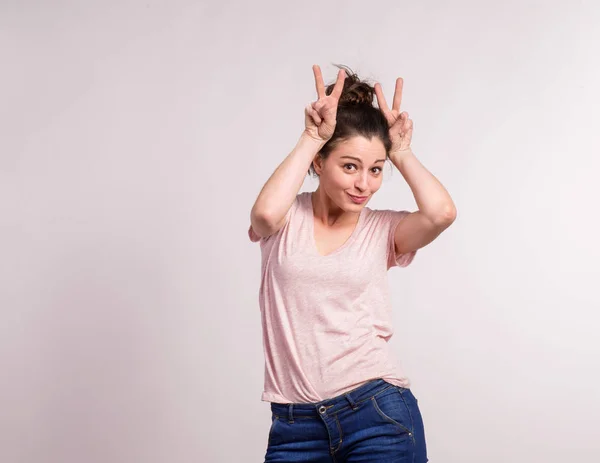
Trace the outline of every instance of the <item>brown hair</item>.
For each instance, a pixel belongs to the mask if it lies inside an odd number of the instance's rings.
[[[391,148],[392,143],[389,136],[389,125],[384,115],[380,109],[373,106],[374,94],[374,87],[365,81],[361,81],[355,72],[343,65],[334,65],[346,72],[346,77],[338,105],[335,130],[332,136],[319,151],[320,158],[326,159],[332,151],[339,143],[355,136],[362,136],[370,140],[373,136],[378,138],[383,142],[387,157]],[[333,83],[326,87],[326,95],[331,94],[335,84]],[[308,173],[317,176],[312,162]]]

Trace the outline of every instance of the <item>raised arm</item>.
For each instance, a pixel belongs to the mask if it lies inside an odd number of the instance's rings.
[[[313,69],[318,99],[305,107],[305,129],[292,152],[286,157],[269,178],[261,190],[253,206],[250,217],[252,229],[258,236],[263,237],[273,234],[284,225],[287,213],[294,201],[302,185],[307,172],[313,160],[320,150],[333,134],[335,128],[338,102],[342,92],[345,76],[345,70],[339,71],[336,83],[330,95],[326,95],[325,87],[319,65],[314,65]]]
[[[392,148],[389,155],[390,159],[404,177],[412,191],[419,210],[411,213],[401,220],[395,230],[395,249],[397,254],[403,254],[411,252],[426,246],[434,240],[453,223],[457,215],[456,207],[450,195],[438,179],[421,164],[412,151],[411,146],[413,123],[406,111],[400,112],[403,87],[403,78],[397,78],[392,110],[388,107],[380,84],[376,82],[375,91],[379,106],[388,121],[392,143]]]
[[[253,231],[260,237],[266,237],[278,231],[285,223],[287,213],[294,201],[303,183],[304,178],[315,156],[324,144],[310,138],[306,134],[302,134],[295,147],[275,170],[263,187],[256,200],[251,212],[251,223]]]

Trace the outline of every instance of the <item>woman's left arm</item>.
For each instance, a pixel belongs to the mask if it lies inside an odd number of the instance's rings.
[[[394,237],[396,253],[401,254],[411,252],[423,247],[430,243],[452,224],[456,217],[456,208],[449,194],[443,186],[419,161],[415,156],[410,147],[413,133],[413,122],[406,111],[400,112],[404,81],[400,76],[396,81],[396,86],[393,99],[392,109],[390,110],[384,97],[381,85],[377,82],[374,87],[379,107],[389,124],[389,133],[392,144],[389,154],[390,159],[402,174],[412,190],[419,210],[402,218],[396,227]]]
[[[390,154],[390,159],[406,180],[412,191],[419,210],[404,217],[397,225],[394,236],[395,245],[397,254],[407,253],[421,248],[429,244],[454,222],[457,214],[455,205],[447,191],[437,178],[426,169],[416,157],[410,148]]]

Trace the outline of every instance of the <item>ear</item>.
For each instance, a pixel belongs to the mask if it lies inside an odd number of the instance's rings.
[[[323,167],[324,160],[319,152],[313,159],[312,165],[315,172],[320,177]]]

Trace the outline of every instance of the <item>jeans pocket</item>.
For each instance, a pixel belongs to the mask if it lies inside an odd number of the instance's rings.
[[[406,403],[401,390],[395,387],[391,387],[372,397],[371,401],[378,415],[385,420],[395,425],[400,431],[409,435],[414,441],[414,428],[411,415],[410,410]]]

